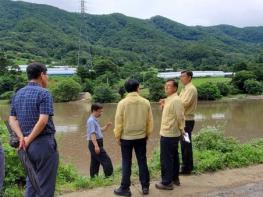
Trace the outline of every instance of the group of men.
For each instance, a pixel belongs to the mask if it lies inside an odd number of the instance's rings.
[[[39,181],[42,194],[37,194],[28,178],[26,180],[26,186],[25,197],[54,197],[56,179],[59,157],[55,137],[55,127],[53,121],[53,103],[52,96],[46,88],[48,84],[48,80],[47,69],[45,65],[38,63],[32,63],[27,68],[27,74],[29,82],[25,87],[18,90],[12,100],[11,107],[11,114],[9,118],[10,125],[17,135],[19,139],[19,149],[27,150],[29,158],[33,164]],[[197,93],[196,89],[191,82],[193,76],[191,71],[183,71],[181,74],[181,81],[184,86],[179,97],[177,93],[178,87],[178,83],[173,80],[168,80],[165,85],[165,91],[168,97],[160,101],[160,105],[162,110],[162,117],[160,133],[161,137],[160,142],[161,181],[155,185],[157,189],[173,189],[173,184],[180,185],[179,176],[179,166],[178,145],[181,141],[183,166],[181,168],[181,174],[190,174],[193,168],[193,164],[192,147],[191,143],[184,141],[182,137],[187,132],[191,140],[191,135],[194,125],[194,113],[197,103]],[[120,145],[122,158],[122,177],[120,187],[114,190],[115,195],[127,196],[131,195],[130,189],[131,181],[130,182],[132,159],[132,151],[135,150],[139,168],[139,174],[143,195],[149,194],[150,178],[147,164],[146,149],[147,141],[153,130],[153,117],[150,102],[139,95],[139,82],[133,78],[125,82],[125,88],[128,93],[126,97],[119,102],[116,110],[114,134],[118,144]],[[87,131],[88,145],[91,155],[90,174],[92,178],[98,175],[100,165],[102,164],[106,178],[113,174],[113,166],[110,158],[103,147],[103,131],[107,130],[113,124],[109,121],[105,126],[101,128],[97,119],[101,116],[103,109],[102,104],[92,104],[91,109],[91,114],[87,122]],[[0,145],[0,167],[3,168],[2,150]],[[0,189],[2,188],[3,172],[1,168],[0,179]]]
[[[197,104],[197,90],[191,82],[193,75],[192,71],[183,71],[181,74],[181,81],[184,87],[181,91],[180,96],[177,94],[178,88],[178,83],[174,80],[168,80],[165,85],[165,92],[168,98],[160,100],[160,105],[162,112],[162,116],[160,132],[160,150],[161,172],[161,181],[155,185],[157,189],[172,190],[174,184],[180,186],[179,174],[190,174],[193,169],[193,157],[191,140],[192,132],[194,125],[194,114]],[[146,149],[147,141],[153,130],[153,117],[150,102],[139,95],[139,82],[134,79],[130,79],[125,82],[124,87],[128,94],[118,104],[115,117],[115,125],[114,132],[117,143],[120,145],[122,158],[122,177],[120,187],[114,190],[115,194],[121,196],[131,196],[130,186],[131,184],[130,178],[131,174],[132,156],[133,149],[134,149],[138,164],[139,170],[139,177],[142,188],[142,193],[145,195],[149,194],[150,178],[147,164]],[[107,129],[111,126],[111,122],[107,123],[104,127],[100,128],[97,119],[101,116],[103,109],[102,104],[92,104],[91,109],[92,113],[87,122],[87,134],[89,142],[89,149],[91,153],[91,158],[90,173],[92,178],[98,174],[100,163],[103,167],[104,171],[106,177],[111,175],[113,170],[112,163],[103,146],[103,136],[102,131]],[[182,161],[181,172],[179,159],[178,148],[179,142],[181,142]],[[190,139],[185,141],[185,136]]]

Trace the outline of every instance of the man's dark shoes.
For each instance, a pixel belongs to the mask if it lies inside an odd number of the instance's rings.
[[[143,187],[142,190],[143,195],[148,195],[149,193],[149,188],[147,187]]]
[[[131,192],[130,189],[123,189],[122,187],[118,187],[120,188],[114,190],[114,194],[115,194],[119,196],[125,196],[130,197],[131,196]]]
[[[173,185],[180,186],[180,181],[178,176],[177,178],[175,178],[173,182],[175,184]]]
[[[155,186],[157,189],[164,190],[173,190],[173,183],[168,184],[170,185],[165,185],[161,183],[163,182],[158,182],[160,183],[156,183]]]

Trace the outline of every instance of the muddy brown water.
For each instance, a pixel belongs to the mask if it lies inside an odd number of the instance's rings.
[[[246,142],[252,139],[263,137],[263,99],[252,99],[250,100],[237,100],[227,101],[205,102],[199,102],[195,118],[196,122],[194,130],[194,134],[205,128],[210,128],[224,131],[226,136],[233,136],[242,142]],[[81,173],[88,175],[89,171],[90,156],[87,149],[86,130],[86,119],[88,118],[90,105],[87,101],[77,101],[79,102],[63,103],[58,103],[54,105],[55,111],[54,119],[56,127],[60,155],[63,161],[74,164]],[[114,165],[119,165],[121,161],[120,154],[120,147],[116,144],[113,133],[114,126],[104,133],[104,144],[105,148],[112,159]],[[148,157],[150,157],[153,151],[159,144],[159,133],[161,117],[161,112],[157,103],[152,103],[152,108],[154,116],[154,131],[148,142]],[[116,104],[104,104],[104,111],[100,120],[101,126],[108,121],[114,122],[114,118],[116,109]],[[0,105],[0,111],[1,119],[6,119],[9,112],[9,105]]]

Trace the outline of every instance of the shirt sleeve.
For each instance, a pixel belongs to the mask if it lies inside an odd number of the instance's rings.
[[[15,94],[12,98],[11,103],[10,115],[12,116],[16,116],[15,102]]]
[[[147,118],[146,133],[146,134],[148,138],[150,134],[151,134],[153,130],[153,116],[151,106],[149,106],[148,119]]]
[[[182,134],[184,133],[185,121],[184,111],[184,107],[182,101],[180,100],[175,100],[177,101],[173,102],[173,109],[176,115],[178,123],[178,126],[181,133]]]
[[[194,100],[197,96],[196,95],[196,91],[194,89],[190,89],[186,91],[185,90],[185,95],[182,100],[183,102],[184,107],[186,108],[190,106],[194,101]]]
[[[40,104],[40,114],[43,114],[52,116],[54,115],[53,110],[53,101],[52,97],[48,91],[44,93],[43,93],[41,97]]]
[[[95,123],[92,121],[88,121],[87,124],[87,131],[88,135],[90,135],[94,133],[96,133]]]
[[[118,140],[120,140],[123,130],[123,107],[120,102],[117,107],[115,118],[115,126],[114,130],[115,138]]]

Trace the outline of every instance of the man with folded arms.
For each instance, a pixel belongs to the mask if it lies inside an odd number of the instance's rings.
[[[168,80],[165,85],[165,91],[167,98],[161,102],[162,107],[163,109],[162,116],[160,133],[161,137],[160,142],[160,150],[161,172],[161,181],[155,185],[157,189],[168,190],[173,190],[173,184],[180,186],[179,175],[179,167],[180,169],[178,150],[178,146],[180,139],[184,132],[184,109],[183,104],[181,100],[177,94],[178,84],[175,80]]]
[[[147,140],[153,128],[153,120],[151,107],[150,102],[142,97],[138,94],[139,88],[139,83],[136,79],[131,79],[125,82],[125,88],[128,93],[127,96],[118,103],[117,109],[115,117],[115,127],[114,131],[116,140],[120,144],[121,148],[122,158],[122,175],[121,186],[117,189],[114,190],[114,194],[122,196],[131,196],[130,187],[131,183],[130,178],[131,174],[132,156],[132,152],[134,148],[137,159],[139,167],[139,174],[140,180],[142,187],[142,193],[145,195],[149,193],[149,189],[150,181],[148,168],[147,164],[146,149]]]

